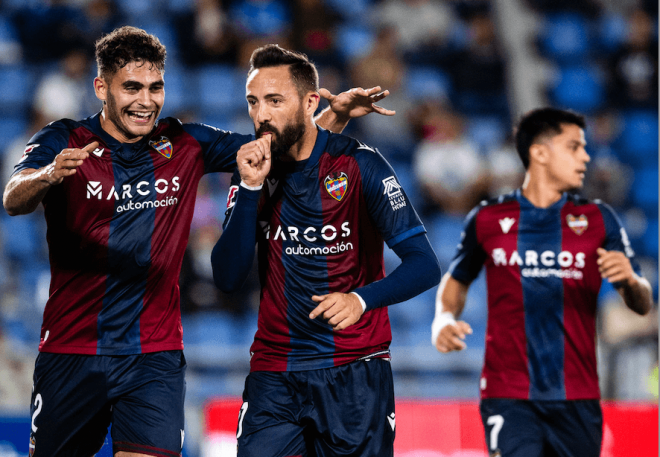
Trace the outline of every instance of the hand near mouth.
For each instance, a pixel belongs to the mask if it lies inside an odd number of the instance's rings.
[[[262,185],[270,170],[271,162],[271,142],[272,132],[264,132],[260,138],[244,145],[240,148],[237,154],[237,164],[242,181],[247,187],[257,187]]]

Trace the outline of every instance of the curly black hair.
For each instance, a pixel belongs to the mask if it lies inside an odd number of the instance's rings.
[[[164,73],[166,54],[166,49],[159,39],[143,30],[132,26],[124,26],[116,29],[98,40],[95,45],[95,52],[99,76],[110,77],[120,69],[132,62],[149,63]]]

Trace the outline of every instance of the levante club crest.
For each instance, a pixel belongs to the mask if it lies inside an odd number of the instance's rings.
[[[567,217],[567,223],[570,228],[574,232],[578,235],[580,235],[587,229],[588,225],[588,221],[587,217],[583,214],[578,217],[569,214]]]
[[[161,136],[159,140],[153,140],[149,141],[149,145],[152,146],[155,150],[168,159],[170,159],[173,151],[173,147],[169,139],[165,136]]]
[[[348,185],[348,180],[347,175],[343,172],[339,173],[333,173],[325,177],[324,183],[327,191],[332,197],[340,202],[345,195],[347,191]]]

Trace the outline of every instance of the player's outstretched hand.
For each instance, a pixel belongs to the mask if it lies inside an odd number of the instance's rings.
[[[309,315],[310,319],[314,319],[321,315],[333,328],[336,331],[342,330],[355,323],[359,320],[363,312],[362,306],[358,298],[353,294],[335,293],[319,296],[311,296],[312,300],[319,304]]]
[[[380,85],[370,89],[354,88],[336,95],[331,94],[327,89],[323,88],[319,89],[319,94],[324,98],[328,100],[331,110],[340,118],[349,119],[360,117],[373,112],[388,116],[393,116],[395,111],[386,109],[375,104],[390,94],[388,90],[382,91]]]
[[[262,184],[266,178],[270,170],[271,160],[271,153],[270,148],[272,135],[268,134],[256,140],[243,145],[239,150],[237,154],[237,165],[242,180],[247,186],[256,187]]]
[[[603,248],[597,248],[598,259],[597,262],[601,276],[604,279],[611,283],[621,282],[626,281],[626,282],[635,281],[636,275],[628,258],[623,252],[614,250],[608,251]]]
[[[458,321],[454,324],[447,324],[441,329],[435,344],[436,349],[440,352],[445,353],[462,350],[468,347],[464,341],[467,334],[472,334],[472,330],[469,324],[464,321]]]
[[[56,185],[61,184],[65,177],[71,176],[76,173],[76,169],[83,164],[84,160],[89,157],[89,153],[98,147],[99,143],[95,141],[82,148],[71,148],[63,149],[55,158],[53,162],[46,167],[44,175],[47,181],[50,185]]]

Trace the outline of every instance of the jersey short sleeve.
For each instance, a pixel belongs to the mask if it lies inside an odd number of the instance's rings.
[[[361,151],[355,156],[359,164],[362,181],[363,191],[368,211],[378,230],[384,240],[390,248],[409,237],[427,232],[406,194],[391,166],[378,151],[369,149],[368,151]]]
[[[70,129],[65,121],[57,121],[49,124],[33,136],[28,142],[22,158],[14,168],[13,175],[25,169],[39,169],[52,163],[55,158],[63,149],[67,148],[70,135]]]
[[[194,137],[201,147],[203,156],[205,173],[218,172],[228,172],[233,171],[236,165],[236,155],[241,146],[249,142],[254,140],[254,135],[246,135],[234,133],[203,124],[195,123],[183,124],[184,130],[189,134]]]
[[[480,207],[475,207],[467,216],[464,223],[464,228],[461,235],[461,239],[457,247],[457,251],[450,265],[448,272],[455,279],[464,283],[470,283],[477,277],[486,258],[486,253],[479,244],[477,239],[476,226],[477,217]]]
[[[603,248],[609,251],[614,250],[624,252],[630,261],[634,271],[641,276],[641,270],[635,258],[635,254],[632,248],[626,231],[619,218],[611,207],[603,202],[597,201],[597,205],[601,212],[603,219],[606,233]]]

